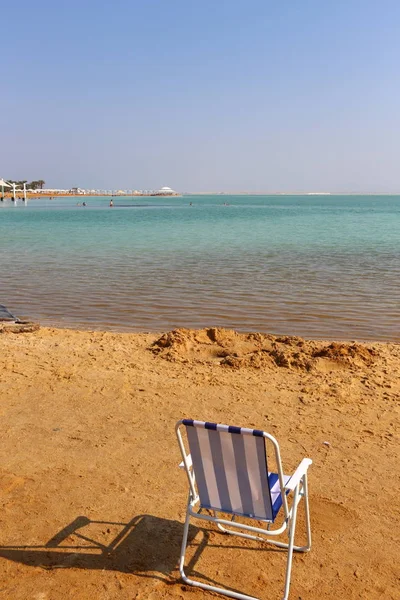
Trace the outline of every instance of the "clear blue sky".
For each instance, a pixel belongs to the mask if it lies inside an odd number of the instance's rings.
[[[156,188],[165,184],[181,191],[233,190],[266,191],[400,191],[400,2],[396,0],[287,0],[115,0],[108,2],[89,0],[58,2],[47,0],[21,0],[2,4],[0,124],[1,130],[0,177],[45,179],[50,187]]]

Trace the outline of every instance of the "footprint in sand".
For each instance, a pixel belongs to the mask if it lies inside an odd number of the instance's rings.
[[[314,496],[310,501],[310,507],[312,522],[312,528],[319,531],[324,535],[330,537],[355,527],[360,520],[357,512],[340,504],[323,497]]]
[[[15,489],[23,485],[25,481],[23,477],[16,476],[11,473],[6,472],[2,471],[4,472],[0,472],[0,488],[3,494],[9,494]]]

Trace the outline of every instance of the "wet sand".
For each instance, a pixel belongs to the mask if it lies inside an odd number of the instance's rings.
[[[209,594],[181,584],[177,568],[187,492],[186,476],[176,467],[180,460],[173,424],[182,416],[265,429],[278,437],[285,471],[289,473],[305,455],[314,459],[309,478],[313,544],[310,554],[294,556],[290,597],[297,600],[398,598],[399,580],[397,536],[400,510],[398,490],[400,369],[400,345],[384,343],[363,344],[311,342],[296,338],[237,334],[225,330],[179,331],[162,337],[152,334],[120,334],[43,328],[33,333],[0,333],[1,459],[0,598],[41,600],[211,598]],[[286,557],[280,551],[223,535],[199,522],[192,523],[188,574],[262,598],[281,598]],[[301,509],[297,528],[301,538],[304,522]]]

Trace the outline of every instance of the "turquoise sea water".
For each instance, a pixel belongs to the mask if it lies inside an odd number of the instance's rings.
[[[16,313],[52,325],[127,331],[160,331],[182,326],[190,327],[221,326],[242,330],[299,335],[312,338],[400,340],[400,196],[220,196],[216,195],[173,198],[114,198],[115,207],[109,208],[109,198],[86,198],[87,207],[76,206],[83,198],[34,199],[14,205],[10,200],[0,203],[0,302]]]

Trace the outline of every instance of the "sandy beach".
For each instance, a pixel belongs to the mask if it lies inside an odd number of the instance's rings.
[[[206,598],[214,596],[181,584],[177,568],[188,485],[177,464],[181,461],[174,431],[175,421],[183,417],[261,428],[274,434],[280,442],[284,468],[289,474],[305,455],[313,459],[309,477],[313,546],[310,554],[294,556],[291,593],[292,600],[349,599],[393,599],[399,597],[398,532],[400,505],[398,494],[398,448],[400,381],[400,344],[379,343],[363,344],[304,341],[300,338],[237,334],[226,330],[177,331],[166,335],[89,332],[43,328],[33,333],[0,333],[1,469],[0,597],[12,600],[76,600]],[[197,521],[191,529],[190,566],[187,573],[262,598],[281,598],[286,557],[280,552],[242,540],[228,538]],[[300,510],[298,532],[303,532],[303,514]]]

